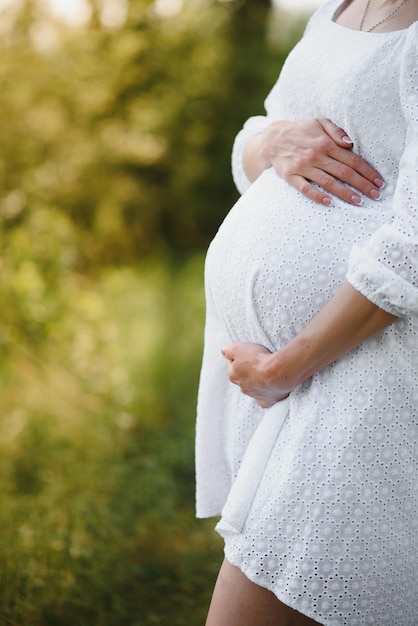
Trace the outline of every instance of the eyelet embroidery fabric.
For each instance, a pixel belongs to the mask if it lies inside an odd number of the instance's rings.
[[[311,18],[304,36],[289,57],[266,102],[266,115],[251,118],[236,138],[233,151],[233,175],[242,196],[225,219],[208,251],[205,273],[207,308],[204,352],[199,393],[196,441],[197,513],[200,518],[224,513],[216,529],[225,539],[225,556],[253,581],[273,591],[281,601],[327,626],[418,626],[418,66],[418,23],[395,33],[364,33],[343,28],[331,20],[341,0],[330,0]],[[401,318],[381,335],[366,342],[293,391],[286,403],[264,411],[228,381],[221,346],[236,341],[253,341],[275,351],[288,342],[331,297],[345,278],[371,301]],[[355,151],[371,162],[387,181],[380,202],[365,199],[362,207],[349,206],[335,198],[332,207],[320,206],[303,197],[269,169],[250,186],[242,166],[242,152],[247,141],[274,119],[304,119],[312,117],[329,117],[353,138]]]

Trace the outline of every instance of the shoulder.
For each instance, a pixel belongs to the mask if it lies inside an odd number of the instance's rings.
[[[307,32],[321,23],[326,20],[331,20],[336,12],[341,3],[342,0],[326,0],[313,14],[309,20],[307,24],[306,31]]]
[[[416,22],[405,31],[405,38],[401,58],[400,87],[400,96],[406,119],[412,124],[414,128],[417,128],[418,118],[418,22]]]
[[[412,24],[409,28],[405,30],[405,35],[403,48],[401,61],[404,70],[415,70],[415,80],[417,82],[418,62],[418,21]],[[415,81],[415,88],[418,85]]]
[[[415,21],[406,31],[406,47],[416,51],[418,50],[418,21]]]

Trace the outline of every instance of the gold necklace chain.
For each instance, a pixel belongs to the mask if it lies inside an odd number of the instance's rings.
[[[403,0],[389,15],[372,26],[365,32],[370,32],[372,31],[382,24],[388,21],[400,10],[407,0]],[[367,17],[371,1],[372,0],[368,0],[364,11],[360,26],[360,31],[362,31],[366,17]]]

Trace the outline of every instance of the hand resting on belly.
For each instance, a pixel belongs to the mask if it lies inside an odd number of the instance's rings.
[[[254,398],[261,407],[267,408],[287,397],[294,388],[356,346],[379,333],[399,318],[376,306],[345,281],[336,294],[292,341],[274,354],[260,345],[248,343],[236,343],[221,349],[227,361],[230,381],[240,387],[243,393]]]
[[[332,198],[327,194],[322,189],[353,205],[361,204],[362,198],[354,189],[374,200],[380,200],[380,188],[385,184],[380,174],[363,159],[352,151],[353,143],[343,130],[327,119],[322,118],[289,122],[282,120],[273,121],[262,133],[252,138],[245,147],[243,158],[245,172],[252,182],[266,169],[273,167],[278,175],[308,198],[320,204],[332,205]]]

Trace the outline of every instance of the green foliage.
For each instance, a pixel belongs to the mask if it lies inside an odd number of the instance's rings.
[[[131,0],[124,24],[111,28],[99,16],[104,3],[91,0],[92,14],[89,23],[77,28],[57,24],[46,11],[46,3],[28,0],[13,4],[0,17],[0,125],[0,399],[0,624],[20,626],[130,626],[202,624],[221,555],[221,544],[208,523],[194,521],[194,416],[203,333],[203,250],[236,196],[230,177],[229,160],[232,138],[247,116],[262,111],[262,99],[275,78],[285,50],[267,48],[264,35],[269,3],[206,0],[185,2],[182,12],[170,17],[159,14],[152,0]]]
[[[193,416],[201,347],[200,337],[203,318],[202,256],[172,269],[169,264],[155,263],[137,269],[111,270],[93,285],[84,283],[74,295],[73,308],[66,313],[66,325],[75,329],[51,340],[49,346],[35,355],[16,351],[1,384],[2,410],[0,449],[2,461],[2,487],[0,495],[0,623],[49,625],[77,623],[81,625],[164,624],[173,611],[171,623],[180,626],[189,618],[201,624],[220,556],[219,545],[208,525],[194,522]]]
[[[70,218],[76,229],[76,262],[89,267],[98,263],[130,261],[166,248],[191,249],[207,244],[236,195],[228,167],[232,138],[248,115],[262,111],[262,100],[277,74],[285,51],[268,49],[265,37],[268,3],[208,2],[187,2],[180,14],[168,18],[157,14],[152,1],[131,0],[124,28],[105,29],[96,19],[80,30],[55,26],[31,1],[32,12],[17,20],[1,44],[0,79],[4,87],[0,101],[0,150],[3,157],[0,178],[3,199],[1,212],[7,218],[8,230],[24,222],[34,211],[58,209]]]

